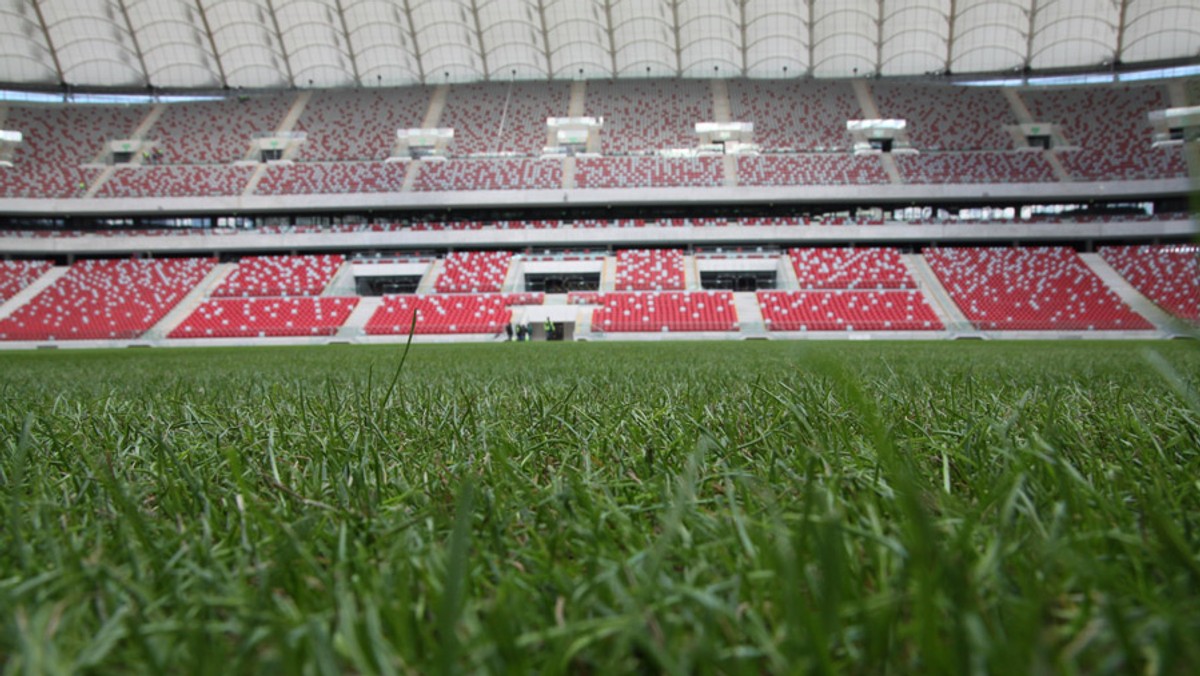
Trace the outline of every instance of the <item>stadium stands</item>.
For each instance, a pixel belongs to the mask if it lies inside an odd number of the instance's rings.
[[[360,301],[358,297],[278,297],[274,298],[247,298],[243,299],[215,298],[206,300],[169,334],[169,338],[221,338],[244,337],[321,336],[334,335]]]
[[[0,260],[0,303],[3,303],[31,284],[52,267],[52,262],[44,260]]]
[[[642,157],[608,157],[604,158],[580,158],[577,163],[576,181],[579,188],[631,188],[654,187],[710,187],[722,185],[724,179],[722,158],[716,157],[682,158]]]
[[[450,153],[456,157],[485,153],[514,153],[525,156],[541,154],[548,137],[546,122],[547,117],[564,117],[568,112],[569,85],[561,82],[547,83],[474,84],[451,87],[446,106],[438,126],[452,128],[456,131]]]
[[[74,263],[66,274],[0,322],[0,340],[130,339],[139,336],[157,322],[203,279],[215,264],[212,259],[196,258],[151,260],[119,259],[82,261]]]
[[[255,193],[263,195],[374,193],[384,192],[398,192],[402,190],[408,165],[401,163],[367,162],[312,162],[310,163],[269,165],[255,189]]]
[[[319,296],[332,280],[344,262],[342,255],[284,255],[280,256],[260,256],[243,258],[235,269],[209,295],[216,297]]]
[[[570,294],[574,303],[586,302],[600,305],[594,310],[591,325],[593,330],[608,332],[667,332],[734,331],[738,330],[738,320],[732,293],[727,291],[704,291],[700,292],[647,292]]]
[[[815,291],[758,291],[757,297],[767,329],[773,331],[923,331],[942,330],[944,326],[921,292],[913,290],[885,290],[867,291],[845,290],[819,290]]]
[[[422,87],[401,89],[382,89],[327,91],[314,93],[297,122],[295,131],[307,133],[307,137],[294,158],[299,162],[320,161],[324,162],[367,161],[380,161],[388,158],[396,142],[396,130],[420,127],[427,110],[430,90]]]
[[[164,197],[199,197],[241,195],[253,171],[253,166],[149,166],[137,167],[131,166],[118,168],[95,195],[102,198],[117,198],[134,197],[141,198]]]
[[[499,190],[558,189],[562,187],[562,162],[558,159],[461,159],[435,162],[422,162],[414,186],[416,191]]]
[[[1086,265],[1073,250],[1065,247],[1027,247],[1023,248],[930,248],[925,250],[925,257],[955,303],[977,328],[988,330],[1145,330],[1154,328],[1122,302]]]
[[[846,121],[863,117],[851,85],[847,82],[817,81],[772,81],[732,80],[728,84],[732,116],[735,121],[754,122],[754,140],[765,151],[827,151],[848,149],[851,145],[851,139],[846,130]]]
[[[166,109],[149,133],[149,138],[158,141],[157,147],[162,153],[162,164],[228,164],[245,158],[255,134],[274,132],[287,113],[295,98],[294,93],[275,93],[255,96],[241,96],[226,100],[167,104]]]
[[[148,109],[144,107],[89,106],[11,106],[3,123],[3,128],[21,131],[25,141],[17,147],[12,158],[13,167],[0,167],[0,197],[80,197],[99,173],[99,169],[80,167],[86,163],[103,162],[108,140],[130,138]]]
[[[507,251],[494,251],[490,252],[450,252],[445,258],[445,265],[435,284],[435,290],[439,293],[487,293],[500,291],[511,261],[512,253]]]
[[[800,288],[805,289],[862,289],[866,288],[889,289],[915,288],[915,284],[907,267],[896,248],[815,248],[793,249],[788,251]]]
[[[1005,152],[972,152],[922,153],[918,155],[895,155],[895,162],[905,183],[924,184],[979,183],[1021,183],[1054,182],[1056,178],[1049,162],[1042,153],[1025,151]]]
[[[615,287],[616,291],[655,291],[685,289],[684,259],[682,250],[672,249],[638,249],[617,251],[617,258]]]
[[[712,95],[707,82],[694,80],[604,81],[596,80],[588,83],[586,106],[586,115],[604,118],[603,145],[602,151],[607,155],[634,154],[672,148],[695,148],[699,140],[694,131],[695,122],[713,122]]]
[[[744,156],[738,158],[738,182],[743,185],[775,186],[796,185],[843,185],[884,184],[889,181],[877,156],[854,156],[847,153],[821,153],[816,154]]]
[[[881,117],[887,119],[904,119],[907,123],[906,132],[912,145],[921,151],[949,151],[1013,150],[1013,137],[1004,127],[1018,124],[1017,120],[1002,92],[998,90],[947,85],[943,86],[932,85],[917,87],[907,84],[877,82],[870,85]]]
[[[1108,86],[1101,88],[1076,88],[1022,91],[1021,96],[1038,122],[1060,124],[1069,147],[1078,147],[1057,152],[1065,168],[1078,180],[1092,181],[1107,180],[1127,180],[1181,177],[1188,173],[1179,147],[1153,148],[1147,115],[1150,111],[1168,108],[1170,104],[1162,86],[1135,86]]]
[[[1200,264],[1197,247],[1192,245],[1177,245],[1163,246],[1143,245],[1139,246],[1106,246],[1099,249],[1101,256],[1142,294],[1172,315],[1194,322],[1200,322]]]
[[[381,305],[367,322],[365,329],[368,335],[408,335],[415,314],[417,318],[415,332],[419,334],[497,334],[510,322],[512,313],[508,306],[516,304],[503,294],[449,294],[445,295],[407,295],[385,296]]]

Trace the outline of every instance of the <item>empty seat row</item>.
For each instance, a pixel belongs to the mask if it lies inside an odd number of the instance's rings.
[[[511,263],[512,253],[507,251],[492,251],[488,252],[450,252],[445,258],[444,267],[435,284],[435,290],[440,293],[484,293],[500,291]]]
[[[1200,249],[1193,245],[1144,245],[1140,246],[1106,246],[1099,249],[1101,256],[1142,294],[1173,315],[1194,322],[1200,322]]]
[[[733,293],[726,291],[700,291],[696,292],[670,292],[588,293],[577,296],[573,293],[569,302],[585,302],[597,304],[592,316],[591,324],[593,331],[612,332],[656,332],[736,331],[739,327],[737,313],[733,303]]]
[[[35,281],[53,266],[52,261],[40,260],[0,260],[0,303],[4,302]]]
[[[582,189],[666,187],[713,187],[722,185],[724,180],[723,159],[718,157],[670,158],[652,157],[623,157],[581,158],[577,161],[576,174],[576,185]]]
[[[758,291],[757,297],[767,329],[774,331],[920,331],[943,330],[943,324],[922,293],[914,290],[876,290],[872,291],[852,290],[818,290],[814,291]]]
[[[915,288],[915,283],[898,250],[891,247],[867,248],[820,248],[791,249],[787,251],[801,289]]]
[[[243,258],[236,267],[210,294],[215,297],[234,297],[313,296],[320,295],[331,282],[344,263],[344,257],[340,255],[279,255],[273,256],[256,256]]]
[[[413,327],[414,316],[416,320],[415,334],[498,334],[511,321],[512,313],[510,306],[516,303],[505,294],[435,294],[431,295],[394,295],[385,296],[381,305],[367,322],[365,329],[368,335],[406,335]]]
[[[326,297],[248,298],[244,299],[216,298],[206,300],[169,334],[168,338],[210,338],[306,336],[332,336],[343,325],[360,300],[356,297]]]
[[[615,289],[619,291],[628,290],[676,290],[685,288],[684,256],[682,251],[677,249],[635,249],[617,251],[616,262]]]
[[[417,191],[523,190],[546,189],[560,189],[562,185],[562,161],[556,158],[543,160],[539,159],[461,159],[422,162],[415,168],[419,169],[413,188]]]

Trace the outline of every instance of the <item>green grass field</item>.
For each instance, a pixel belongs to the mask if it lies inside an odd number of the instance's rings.
[[[1185,343],[725,343],[414,346],[398,372],[403,346],[0,353],[0,655],[7,673],[99,672],[146,673],[668,672],[981,673],[1189,673],[1200,658],[1200,349]]]

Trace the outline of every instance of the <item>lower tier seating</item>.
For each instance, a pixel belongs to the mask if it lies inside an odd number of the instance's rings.
[[[52,262],[43,260],[0,260],[0,303],[4,302],[32,283],[53,266]]]
[[[169,334],[169,338],[218,338],[241,337],[333,336],[345,322],[360,300],[356,297],[327,297],[252,298],[248,299],[210,299],[205,301]]]
[[[435,290],[440,293],[484,293],[500,291],[508,271],[512,256],[512,252],[502,251],[484,251],[482,252],[453,252],[446,255],[444,267],[435,284]]]
[[[243,258],[235,269],[211,292],[211,296],[228,297],[254,297],[318,295],[328,286],[343,264],[345,258],[340,255],[284,255],[280,256],[258,256]]]
[[[368,321],[365,328],[368,335],[407,335],[416,315],[416,334],[498,334],[511,320],[512,313],[508,306],[529,298],[512,298],[523,294],[445,294],[441,295],[406,295],[384,296],[382,304]]]
[[[594,331],[617,332],[667,332],[738,331],[738,319],[731,291],[702,291],[698,292],[642,292],[590,293],[577,297],[569,297],[569,302],[591,302],[600,305],[594,311],[591,326]]]
[[[90,260],[76,262],[65,275],[0,322],[0,340],[42,340],[129,339],[137,337],[153,326],[211,271],[216,262],[212,259],[180,258],[176,259],[140,260],[128,259]]]
[[[891,288],[915,288],[915,284],[898,250],[892,247],[870,248],[837,248],[829,247],[794,249],[788,251],[800,288],[812,289]]]
[[[767,329],[775,331],[923,331],[943,330],[942,323],[921,292],[913,290],[844,290],[824,291],[758,291],[757,297]]]
[[[1064,247],[1024,247],[1020,248],[933,248],[924,250],[926,259],[964,315],[978,328],[988,330],[1150,330],[1152,325],[1125,305],[1080,258],[1074,250]]]
[[[1108,246],[1099,248],[1100,255],[1142,294],[1172,315],[1194,322],[1200,321],[1200,248],[1193,245],[1173,245],[1157,246],[1146,245],[1142,246]]]
[[[682,290],[685,286],[684,256],[681,249],[630,249],[617,252],[615,287],[618,291],[636,290],[643,291]]]

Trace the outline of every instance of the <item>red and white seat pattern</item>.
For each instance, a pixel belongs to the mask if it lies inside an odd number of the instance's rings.
[[[74,263],[66,274],[0,322],[0,340],[40,340],[127,339],[137,337],[155,324],[207,275],[215,263],[212,259],[196,258],[149,260],[119,259],[81,261]]]
[[[277,165],[269,165],[254,190],[258,195],[325,194],[400,192],[404,184],[407,165],[402,163],[366,162],[315,162]]]
[[[894,155],[897,168],[905,182],[915,184],[993,183],[1030,183],[1053,182],[1057,179],[1049,162],[1041,153],[1025,151],[1008,152],[922,153],[918,155]]]
[[[898,249],[887,247],[876,248],[815,248],[793,249],[788,251],[800,288],[805,289],[836,289],[889,288],[896,289],[917,288]]]
[[[1089,181],[1146,179],[1186,177],[1187,171],[1182,151],[1178,146],[1151,148],[1151,128],[1147,119],[1148,112],[1169,108],[1171,104],[1164,87],[1157,85],[1136,85],[1023,91],[1020,95],[1037,122],[1059,124],[1069,146],[1078,146],[1080,150],[1064,150],[1056,152],[1063,165],[1076,179]]]
[[[3,303],[34,282],[42,275],[53,267],[52,261],[43,260],[0,260],[0,303]]]
[[[21,132],[24,138],[13,154],[13,167],[0,167],[0,197],[54,198],[81,197],[100,170],[79,165],[103,160],[105,145],[109,140],[129,138],[149,109],[145,107],[34,105],[12,105],[3,123],[3,128]]]
[[[988,330],[1148,330],[1153,328],[1146,320],[1132,311],[1080,258],[1074,250],[1064,247],[1023,247],[1019,248],[928,248],[924,253],[927,261],[962,312],[977,328]]]
[[[510,251],[491,251],[489,252],[452,252],[446,255],[444,267],[435,284],[435,290],[439,293],[484,293],[499,292],[507,275],[512,256]]]
[[[479,153],[514,152],[523,155],[541,154],[548,138],[547,117],[566,117],[570,92],[569,85],[561,82],[547,83],[479,84],[461,85],[450,88],[445,109],[437,126],[454,128],[454,142],[450,147],[452,155],[458,157]]]
[[[846,153],[811,153],[813,154],[744,156],[738,158],[738,182],[743,185],[773,186],[796,185],[851,185],[888,183],[888,178],[877,156],[856,156]]]
[[[671,332],[738,331],[738,320],[732,293],[727,291],[701,291],[697,292],[662,292],[590,293],[568,302],[590,302],[600,305],[593,312],[591,326],[594,331],[615,332]]]
[[[396,130],[420,127],[428,106],[429,90],[424,88],[393,89],[389,88],[315,92],[297,121],[294,131],[305,132],[307,136],[293,159],[300,161],[381,161],[389,157],[396,141]]]
[[[148,134],[149,138],[158,141],[156,148],[162,151],[162,164],[226,164],[243,159],[249,149],[254,133],[272,133],[283,120],[295,98],[295,94],[279,93],[223,100],[166,104],[165,111]]]
[[[694,123],[713,120],[712,94],[707,82],[699,80],[673,79],[674,80],[612,81],[594,80],[588,83],[586,105],[587,115],[605,118],[602,139],[604,153],[610,155],[637,153],[669,148],[694,148],[698,142],[694,129]]]
[[[169,338],[220,338],[243,337],[320,336],[332,336],[343,325],[360,300],[356,297],[276,297],[278,298],[207,299],[169,334]]]
[[[557,159],[464,159],[421,162],[413,188],[417,191],[521,190],[546,189],[560,189],[562,185],[562,161]]]
[[[934,85],[918,86],[880,82],[871,83],[871,89],[881,117],[887,119],[903,119],[907,121],[906,131],[912,144],[921,151],[931,150],[935,151],[1006,150],[1013,148],[1013,138],[1004,128],[1018,122],[1002,92],[997,89],[976,88],[951,85]]]
[[[765,150],[774,151],[782,150],[803,151],[847,149],[852,143],[846,128],[846,120],[863,118],[853,89],[849,83],[807,79],[798,81],[761,82],[749,80],[729,80],[728,87],[733,120],[754,123],[754,141]]]
[[[416,319],[415,334],[497,334],[510,322],[512,313],[509,308],[512,303],[506,294],[448,294],[444,295],[407,295],[385,296],[383,302],[368,321],[365,328],[367,335],[405,335],[409,333],[415,315]]]
[[[323,292],[344,263],[344,257],[340,255],[281,255],[277,256],[259,256],[243,258],[236,267],[209,295],[215,297],[317,296]]]
[[[577,186],[582,189],[597,188],[684,187],[713,187],[723,185],[724,173],[722,157],[677,158],[649,157],[625,157],[581,158],[577,160],[576,178]]]
[[[1101,256],[1142,294],[1172,315],[1194,322],[1200,321],[1200,249],[1194,245],[1105,246],[1098,249]]]
[[[633,249],[617,251],[615,289],[619,291],[649,291],[680,290],[685,288],[684,256],[682,251],[677,249]]]
[[[774,331],[928,331],[943,330],[943,324],[922,293],[914,290],[890,290],[881,290],[758,291],[757,297],[767,329]]]
[[[192,197],[241,195],[254,170],[251,166],[177,166],[118,167],[95,195],[100,198]]]

